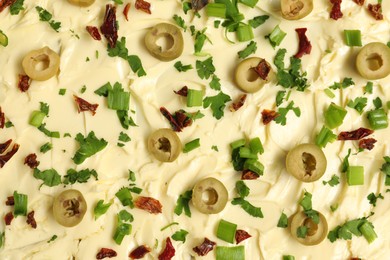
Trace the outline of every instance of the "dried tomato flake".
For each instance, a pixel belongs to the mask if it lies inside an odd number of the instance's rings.
[[[94,115],[96,114],[96,109],[98,108],[98,104],[92,104],[81,98],[74,95],[74,99],[77,105],[78,110],[79,114],[80,112],[89,111]]]
[[[97,259],[111,258],[117,256],[116,250],[115,252],[113,249],[105,248],[101,248],[99,252],[97,253],[96,258]]]
[[[380,3],[374,5],[372,4],[368,4],[368,10],[373,17],[377,20],[383,20],[382,7]]]
[[[16,0],[0,0],[0,12],[1,12],[6,8],[16,2]]]
[[[11,150],[7,153],[3,155],[0,155],[0,168],[2,168],[12,157],[18,150],[19,149],[19,145],[18,144],[14,144]]]
[[[365,1],[366,0],[353,0],[354,2],[360,6],[363,6]]]
[[[364,149],[371,150],[374,148],[374,144],[378,141],[376,139],[372,138],[368,138],[360,140],[358,145],[360,149]]]
[[[251,237],[251,235],[247,232],[243,230],[236,230],[235,237],[236,243],[238,244],[243,241]]]
[[[142,0],[136,0],[135,4],[135,8],[138,10],[140,10],[146,13],[151,14],[151,13],[150,9],[151,5],[149,2]]]
[[[341,132],[338,136],[338,140],[359,140],[373,133],[374,132],[373,130],[361,127],[361,128],[358,129],[353,131],[347,131]]]
[[[3,129],[5,125],[5,115],[2,111],[1,106],[0,108],[0,128],[1,128]]]
[[[243,170],[241,177],[242,180],[254,180],[259,178],[259,175],[258,174],[247,169],[245,170]]]
[[[87,31],[91,36],[94,40],[98,40],[99,42],[101,40],[101,36],[99,31],[97,27],[95,26],[86,26],[86,29]]]
[[[270,65],[269,65],[265,59],[261,59],[261,60],[256,67],[252,68],[259,76],[261,79],[266,80],[271,69]]]
[[[118,40],[118,30],[116,20],[116,7],[110,4],[107,4],[104,19],[104,21],[100,28],[100,29],[102,33],[108,41],[110,47],[113,48],[116,46],[117,38]]]
[[[193,10],[198,11],[200,10],[208,4],[210,2],[207,0],[191,0],[191,6]]]
[[[156,199],[149,197],[139,196],[134,202],[135,207],[146,211],[150,213],[155,214],[162,213],[162,206],[160,202]]]
[[[200,256],[204,256],[208,254],[209,252],[213,250],[216,243],[212,241],[207,238],[205,238],[201,245],[199,245],[193,248],[194,251]]]
[[[127,3],[123,11],[123,13],[125,17],[126,21],[128,21],[128,13],[130,9],[131,5],[130,3]]]
[[[10,225],[12,221],[14,218],[14,216],[12,212],[10,212],[6,214],[4,218],[5,222],[5,225]]]
[[[230,111],[233,112],[234,112],[240,109],[244,104],[246,100],[247,96],[248,95],[245,94],[241,95],[237,101],[232,103],[230,107],[229,108]]]
[[[293,56],[296,58],[300,58],[305,54],[310,54],[311,52],[312,47],[311,43],[308,39],[306,35],[307,28],[296,28],[295,31],[297,32],[299,40],[299,47],[298,52]]]
[[[12,139],[10,139],[5,142],[0,144],[0,154],[5,152],[8,148],[12,142]]]
[[[163,251],[158,257],[159,260],[170,260],[175,254],[175,248],[173,246],[169,237],[167,237],[166,242],[166,243],[165,247]]]
[[[187,97],[188,93],[188,88],[189,87],[185,86],[183,87],[179,90],[178,91],[174,91],[175,94],[185,97]]]
[[[146,254],[150,252],[151,250],[148,246],[142,245],[140,246],[139,246],[132,251],[130,252],[129,257],[132,259],[139,259],[143,258]]]
[[[333,5],[330,14],[330,18],[335,19],[333,20],[338,20],[338,19],[343,17],[343,13],[341,11],[341,4],[342,0],[330,0],[330,1]]]
[[[160,111],[165,118],[169,121],[173,130],[177,132],[181,132],[183,128],[191,125],[192,123],[192,119],[184,112],[186,111],[180,110],[176,111],[175,114],[172,115],[166,108],[162,107],[161,106]]]
[[[262,121],[264,125],[266,125],[272,121],[278,116],[280,115],[276,112],[277,111],[265,109],[261,112],[262,116]]]
[[[5,203],[7,206],[13,206],[14,204],[14,196],[11,196],[7,197],[7,199]]]
[[[29,76],[25,75],[19,74],[19,78],[18,87],[21,92],[25,92],[29,89],[31,82],[31,80]]]
[[[40,163],[41,162],[37,161],[37,155],[34,153],[27,155],[24,161],[24,164],[28,165],[31,169],[33,169],[37,168]]]
[[[36,212],[32,211],[31,212],[27,214],[27,221],[26,219],[27,224],[31,225],[32,228],[36,229],[37,225],[36,221],[34,217],[34,213]]]

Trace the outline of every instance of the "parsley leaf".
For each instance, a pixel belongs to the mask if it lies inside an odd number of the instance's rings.
[[[37,168],[35,168],[33,174],[34,178],[42,180],[44,182],[40,185],[45,185],[49,187],[57,186],[57,185],[61,184],[61,177],[56,170],[52,168],[47,170],[41,171]]]
[[[341,81],[343,82],[334,82],[334,84],[330,86],[329,87],[329,88],[334,90],[343,88],[344,89],[355,84],[352,79],[353,78],[345,78]]]
[[[370,193],[367,197],[368,201],[369,199],[369,204],[371,204],[375,207],[376,207],[376,203],[378,199],[384,199],[383,195],[380,192],[377,196],[373,193]]]
[[[20,11],[24,10],[25,8],[23,7],[24,1],[25,0],[16,0],[10,7],[10,14],[13,15],[18,15]]]
[[[284,125],[286,125],[287,118],[286,117],[289,111],[292,110],[297,117],[300,117],[301,113],[300,108],[298,107],[294,107],[294,103],[292,100],[288,105],[287,107],[283,108],[278,108],[278,114],[279,114],[275,119],[274,121],[279,124]]]
[[[44,113],[47,117],[49,113],[49,105],[47,103],[41,102],[40,103],[40,110],[43,114]]]
[[[48,142],[44,144],[40,147],[40,151],[41,153],[45,153],[50,150],[51,150],[53,146],[52,145],[52,144]]]
[[[199,54],[201,52],[205,42],[207,40],[211,43],[210,39],[206,36],[205,32],[207,28],[207,27],[201,31],[197,31],[195,35],[195,39],[194,50],[195,54]]]
[[[209,58],[203,61],[197,60],[196,63],[196,67],[198,76],[202,79],[209,79],[211,75],[215,72],[215,68],[213,64],[213,60],[212,57],[209,57]]]
[[[348,221],[341,225],[336,226],[334,229],[329,232],[327,237],[332,243],[338,239],[341,239],[348,240],[352,239],[352,234],[356,236],[362,236],[362,232],[360,230],[361,226],[366,223],[373,228],[373,227],[372,223],[367,220],[367,217],[363,217],[365,218],[361,218]]]
[[[85,169],[78,171],[77,171],[73,169],[69,169],[64,177],[63,183],[66,185],[69,184],[73,184],[77,182],[80,183],[86,183],[90,178],[92,176],[96,179],[94,180],[98,180],[98,175],[96,171],[95,170]]]
[[[261,25],[265,23],[269,18],[269,16],[267,15],[260,15],[262,16],[257,16],[252,19],[248,20],[248,23],[251,27],[256,28]]]
[[[206,108],[210,106],[213,112],[213,116],[217,119],[219,119],[224,115],[224,111],[223,111],[228,101],[231,101],[231,99],[229,95],[227,95],[221,91],[216,95],[214,96],[209,96],[204,99],[203,102],[203,107]]]
[[[244,59],[250,55],[251,54],[256,52],[257,48],[257,43],[255,41],[251,41],[246,47],[244,50],[238,52],[238,54],[239,58]]]
[[[297,237],[302,238],[306,238],[308,230],[308,227],[304,226],[300,226],[297,228],[296,235],[297,233]]]
[[[385,156],[387,157],[384,157],[385,162],[382,166],[380,170],[384,173],[386,174],[385,183],[386,186],[390,186],[390,158],[389,156]]]
[[[333,187],[339,184],[340,183],[339,179],[341,179],[336,175],[334,174],[329,181],[323,181],[323,185],[329,184],[332,188]]]
[[[94,209],[94,212],[95,220],[99,218],[100,216],[105,214],[108,210],[109,208],[112,204],[111,202],[104,204],[104,200],[99,200]]]
[[[181,230],[176,232],[171,236],[173,240],[178,241],[182,241],[184,243],[186,240],[186,236],[188,235],[188,231],[181,229],[179,229]]]
[[[264,216],[260,207],[256,207],[244,199],[242,198],[234,198],[231,203],[234,205],[240,205],[242,209],[248,213],[250,215],[254,217],[263,218]]]
[[[40,21],[48,22],[51,27],[57,32],[58,32],[60,27],[61,27],[61,22],[57,22],[53,20],[52,19],[52,14],[43,8],[39,6],[36,6],[35,8],[37,11],[39,15]]]
[[[286,93],[286,91],[278,91],[276,97],[276,106],[280,106],[282,103]]]
[[[131,116],[128,116],[128,111],[126,110],[117,110],[117,116],[121,124],[124,129],[128,129],[130,125],[131,126],[137,126],[135,122],[134,121]]]
[[[183,65],[181,61],[177,61],[174,65],[174,66],[177,70],[177,71],[181,72],[185,72],[191,69],[193,69],[193,68],[191,64],[185,65]]]
[[[237,180],[235,187],[237,191],[238,195],[239,193],[240,198],[244,198],[248,196],[250,191],[249,187],[243,182],[245,181],[240,180],[238,182]]]
[[[288,218],[286,214],[282,212],[280,217],[278,221],[277,227],[283,228],[287,228],[288,226]]]
[[[312,194],[306,191],[305,191],[303,197],[299,203],[302,207],[304,209],[304,213],[310,218],[317,224],[319,223],[319,216],[318,212],[312,209]]]
[[[354,99],[356,100],[350,100],[347,104],[347,106],[354,109],[360,113],[358,114],[362,114],[363,110],[367,104],[367,98],[365,97],[358,97]]]
[[[131,139],[126,133],[122,132],[120,132],[118,139],[118,140],[123,142],[127,142],[131,141]]]
[[[242,158],[240,155],[240,147],[238,147],[232,150],[232,163],[235,171],[240,171],[244,170],[244,166],[246,159],[247,158]]]
[[[212,77],[212,79],[209,84],[212,89],[216,90],[220,90],[221,88],[220,79],[214,74]]]
[[[179,27],[183,28],[184,32],[186,31],[187,27],[185,24],[185,23],[184,19],[176,14],[173,17],[173,19]]]
[[[348,152],[346,156],[344,157],[341,168],[341,172],[343,172],[343,173],[347,171],[349,166],[349,160],[348,160],[351,153],[351,149],[348,149]]]
[[[78,133],[75,139],[79,143],[80,147],[79,148],[72,159],[76,164],[80,164],[84,162],[87,158],[92,156],[102,150],[106,147],[108,143],[103,139],[98,139],[93,131],[92,131],[86,136],[88,137],[84,137],[81,133]]]
[[[192,190],[189,190],[183,193],[184,194],[179,195],[179,198],[177,199],[176,206],[174,210],[174,212],[175,214],[180,216],[182,213],[184,208],[184,212],[186,216],[191,217],[191,213],[189,205],[189,203],[192,197]]]
[[[372,94],[373,92],[373,82],[369,81],[364,88],[365,93],[363,94],[367,93]]]

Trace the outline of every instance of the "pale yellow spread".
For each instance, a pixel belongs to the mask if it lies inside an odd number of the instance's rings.
[[[361,186],[348,186],[339,168],[348,148],[357,151],[357,142],[333,142],[324,149],[328,162],[327,170],[322,179],[314,183],[302,183],[287,173],[284,162],[286,153],[297,144],[313,141],[324,123],[323,111],[332,102],[345,107],[349,100],[363,95],[367,80],[360,77],[355,68],[354,58],[360,47],[346,47],[343,37],[343,29],[361,29],[363,45],[375,41],[388,43],[390,27],[390,1],[383,1],[383,21],[375,21],[367,11],[350,0],[344,0],[341,6],[345,16],[337,21],[329,19],[330,4],[326,0],[314,2],[314,11],[299,22],[281,19],[279,1],[261,0],[253,10],[239,3],[240,10],[248,20],[258,15],[267,14],[271,16],[266,23],[254,30],[257,52],[251,55],[264,58],[272,64],[276,51],[264,37],[277,25],[288,34],[279,47],[287,49],[287,58],[297,52],[298,42],[294,28],[308,27],[307,35],[312,44],[311,54],[302,57],[303,70],[307,71],[310,87],[305,93],[292,90],[290,98],[302,111],[300,118],[289,112],[286,127],[272,122],[265,127],[261,121],[261,110],[275,108],[275,95],[282,88],[272,81],[255,94],[249,94],[244,106],[234,114],[227,109],[221,121],[214,118],[210,109],[198,108],[206,115],[178,134],[183,144],[200,137],[201,148],[179,156],[173,163],[162,163],[153,158],[146,149],[146,140],[150,132],[170,125],[158,110],[162,105],[172,112],[183,107],[189,111],[198,110],[185,108],[185,99],[174,94],[173,90],[177,90],[184,86],[204,90],[206,96],[216,95],[216,91],[209,88],[207,80],[200,80],[195,69],[179,73],[172,65],[177,61],[195,66],[195,61],[207,58],[194,56],[193,46],[194,42],[189,30],[183,33],[185,45],[183,54],[175,61],[161,62],[150,55],[144,47],[143,38],[148,29],[160,21],[174,23],[172,16],[177,14],[184,18],[187,25],[194,25],[199,30],[207,27],[206,34],[212,43],[206,42],[203,51],[212,55],[217,75],[221,80],[222,90],[235,100],[241,93],[233,81],[234,68],[239,61],[237,53],[249,43],[230,44],[224,37],[223,28],[214,29],[214,20],[201,11],[201,18],[183,14],[181,1],[150,1],[152,16],[135,9],[132,0],[127,22],[123,15],[124,4],[117,7],[119,37],[126,37],[129,54],[138,54],[147,73],[145,77],[137,77],[123,59],[108,57],[106,49],[106,40],[94,41],[85,29],[86,25],[101,26],[107,0],[98,0],[88,8],[74,7],[64,0],[50,1],[25,0],[25,9],[18,15],[10,15],[9,8],[0,13],[0,29],[9,37],[9,46],[0,48],[0,107],[15,127],[0,129],[0,143],[10,139],[21,145],[19,151],[0,171],[0,232],[5,231],[5,244],[0,250],[0,259],[94,259],[101,247],[113,248],[118,254],[117,259],[127,259],[129,252],[139,245],[147,245],[153,249],[144,259],[155,259],[163,249],[165,238],[182,228],[189,232],[185,243],[173,241],[176,252],[174,259],[215,259],[215,250],[204,257],[198,257],[192,249],[206,237],[220,245],[230,245],[216,237],[216,227],[220,219],[231,221],[251,234],[251,238],[244,241],[246,259],[282,259],[282,255],[293,255],[298,259],[348,259],[353,256],[371,260],[388,259],[390,250],[390,193],[385,193],[384,174],[379,170],[383,162],[383,156],[390,155],[389,140],[390,128],[376,131],[372,136],[379,141],[373,150],[350,156],[350,164],[365,166],[365,184]],[[330,230],[348,220],[366,216],[373,210],[376,214],[370,217],[378,237],[371,245],[362,237],[355,237],[350,241],[339,240],[333,243],[326,239],[320,244],[312,247],[303,246],[294,240],[288,230],[275,227],[282,210],[289,216],[298,210],[298,203],[304,189],[313,194],[313,207],[326,217]],[[77,227],[65,228],[56,223],[51,212],[53,197],[64,189],[63,185],[39,188],[41,181],[34,178],[31,169],[22,163],[29,153],[37,153],[41,170],[54,168],[63,176],[69,168],[82,169],[96,169],[100,180],[89,179],[88,183],[70,185],[83,192],[89,208],[82,222]],[[264,218],[254,218],[230,202],[237,195],[234,186],[240,175],[232,168],[229,143],[243,137],[247,138],[260,137],[266,152],[258,157],[265,167],[264,177],[246,182],[251,190],[248,201],[262,208]],[[229,192],[229,201],[224,211],[215,215],[200,214],[191,204],[192,217],[174,215],[173,211],[179,195],[192,188],[197,181],[210,176],[222,180]],[[138,209],[127,209],[134,215],[133,230],[118,247],[112,239],[116,224],[116,215],[123,207],[114,195],[120,188],[128,185],[128,169],[136,172],[137,186],[143,188],[142,195],[158,199],[163,205],[162,214],[154,215]],[[21,62],[26,52],[48,46],[61,56],[60,73],[46,82],[33,81],[29,90],[22,94],[17,87],[19,74],[23,72]],[[107,108],[106,100],[92,92],[107,82],[117,82],[131,92],[131,108],[138,127],[122,128],[114,111]],[[2,217],[12,209],[3,203],[15,190],[28,195],[28,210],[34,210],[38,229],[33,229],[25,223],[25,217],[17,217],[9,227],[5,225]],[[78,132],[84,135],[94,130],[97,137],[107,139],[109,146],[77,167],[71,159],[79,147],[74,138]],[[39,101],[50,104],[50,115],[45,120],[48,129],[68,133],[73,137],[50,139],[28,123],[31,111],[39,109]],[[369,126],[365,116],[347,107],[348,113],[342,125],[334,132],[347,131]],[[373,108],[372,100],[378,96],[385,102],[390,100],[390,77],[374,81],[374,93],[368,96],[366,111]],[[74,94],[99,105],[95,117],[88,112],[79,114],[73,99]],[[322,90],[345,77],[352,77],[356,86],[336,91],[332,100]],[[38,4],[53,14],[53,19],[62,23],[58,34],[47,23],[41,22],[35,9]],[[107,213],[94,221],[93,208],[99,199],[114,202]],[[385,200],[379,200],[373,209],[366,197],[371,192],[384,194]],[[334,187],[322,185],[322,180],[329,180],[333,174],[341,175],[341,184]],[[120,131],[125,132],[133,139],[122,148],[116,146]],[[44,154],[39,152],[39,147],[47,142],[52,142],[54,149]],[[173,222],[180,223],[163,231],[159,229]],[[58,94],[60,87],[68,89],[64,97]],[[338,202],[339,208],[334,212],[330,211],[330,206]],[[54,234],[59,237],[52,243],[47,242]],[[84,94],[79,91],[84,85],[88,88]],[[210,148],[215,145],[219,148],[218,152]]]

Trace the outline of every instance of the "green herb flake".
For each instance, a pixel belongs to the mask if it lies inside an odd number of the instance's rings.
[[[375,107],[375,109],[379,109],[382,108],[383,104],[382,100],[378,97],[376,97],[373,101],[373,103]]]
[[[56,31],[57,32],[59,32],[59,28],[61,27],[61,22],[57,22],[54,20],[52,20],[52,14],[43,8],[39,6],[36,6],[35,8],[37,11],[39,15],[40,21],[48,22],[52,29]]]
[[[80,88],[80,93],[85,93],[85,92],[87,89],[86,85],[83,85],[81,89]]]
[[[344,158],[341,166],[341,172],[345,173],[345,171],[346,173],[349,167],[349,157],[351,154],[351,149],[348,149],[348,153],[347,154]]]
[[[384,161],[385,161],[382,165],[380,170],[385,174],[385,184],[386,186],[390,186],[390,158],[389,156],[385,156],[387,157],[384,157]]]
[[[58,94],[63,96],[64,95],[66,94],[67,89],[61,88],[58,93]]]
[[[284,99],[286,92],[287,91],[278,91],[276,97],[276,106],[280,106],[282,103]]]
[[[274,27],[274,28],[270,34],[265,36],[269,41],[272,47],[274,48],[277,46],[279,46],[287,34],[288,33],[286,33],[280,29],[279,25],[278,25]]]
[[[25,194],[18,193],[17,191],[14,191],[13,195],[14,199],[14,215],[15,217],[20,216],[26,216],[27,214],[28,196]]]
[[[48,143],[43,144],[40,148],[40,152],[43,153],[45,153],[52,149],[53,147],[52,143],[46,142]]]
[[[287,215],[283,212],[282,212],[277,224],[277,227],[283,228],[287,228],[288,226],[288,219]]]
[[[350,100],[347,104],[347,106],[354,109],[360,114],[362,114],[365,107],[366,107],[367,103],[367,98],[365,97],[358,97],[353,100]]]
[[[257,16],[249,20],[248,19],[248,23],[251,27],[256,28],[261,25],[265,23],[269,18],[269,16],[267,15],[260,15],[262,16]]]
[[[384,199],[383,195],[380,193],[377,195],[373,194],[375,193],[370,193],[367,197],[368,201],[369,199],[369,204],[374,205],[372,206],[376,207],[377,200],[380,199]]]
[[[359,237],[363,235],[361,231],[361,227],[365,224],[369,225],[374,233],[373,228],[374,228],[373,224],[366,219],[369,217],[364,217],[362,218],[361,218],[350,220],[341,225],[336,226],[334,229],[329,232],[327,237],[332,243],[339,239],[349,240],[352,239],[352,235],[358,236]]]
[[[46,124],[45,123],[41,124],[38,128],[38,130],[45,134],[47,136],[53,138],[60,138],[60,133],[57,131],[51,131],[46,128]]]
[[[10,7],[10,14],[13,15],[18,15],[20,12],[21,11],[25,9],[23,6],[24,2],[24,0],[16,0]]]
[[[129,188],[123,187],[114,195],[119,199],[123,206],[130,206],[132,208],[134,207],[133,198],[131,194],[131,192]]]
[[[35,168],[33,174],[34,178],[44,181],[43,182],[40,186],[45,185],[49,187],[53,187],[58,185],[61,184],[61,175],[59,175],[57,171],[54,169],[53,168],[42,171],[41,171],[37,168]]]
[[[372,94],[373,92],[373,82],[371,82],[369,81],[364,88],[365,93],[367,93]]]
[[[183,229],[179,229],[181,230],[177,231],[171,236],[173,240],[178,241],[183,241],[181,242],[185,243],[186,239],[187,234],[188,236],[188,231],[187,231]]]
[[[341,82],[334,82],[334,84],[330,86],[329,87],[329,88],[334,90],[339,89],[344,89],[348,87],[353,86],[355,84],[352,79],[353,78],[346,78],[348,77],[344,78]]]
[[[174,67],[175,67],[177,71],[181,72],[185,72],[194,68],[192,66],[191,64],[185,65],[183,65],[181,61],[177,61],[174,65]]]
[[[189,10],[190,11],[192,8],[192,6],[190,2],[183,2],[182,7],[184,13],[187,14]]]
[[[8,121],[5,123],[5,127],[8,128],[15,126],[14,125],[11,121]]]
[[[131,141],[131,139],[128,135],[127,133],[121,132],[120,133],[118,139],[119,141],[123,142],[127,142]]]
[[[329,184],[332,188],[333,187],[339,184],[340,182],[339,180],[341,179],[336,175],[334,174],[329,181],[323,181],[323,185]]]
[[[118,217],[119,221],[124,222],[133,222],[134,220],[134,219],[133,215],[129,212],[125,210],[121,210],[118,214]]]
[[[332,205],[330,205],[330,208],[332,212],[336,211],[338,208],[339,206],[337,202],[336,204]]]
[[[108,143],[102,138],[103,139],[98,139],[93,131],[92,131],[85,137],[80,133],[78,133],[75,139],[79,144],[80,146],[79,148],[72,159],[74,163],[79,164],[83,163],[86,159],[94,155],[105,148],[106,147]]]
[[[240,198],[244,198],[248,196],[250,192],[250,191],[249,187],[245,184],[245,182],[241,180],[239,180],[238,182],[237,180],[235,187],[238,194]]]
[[[177,25],[183,29],[184,31],[185,32],[187,28],[187,25],[186,27],[184,19],[176,14],[173,17],[173,19]]]
[[[234,205],[240,205],[242,209],[248,213],[250,215],[254,217],[263,218],[264,216],[260,207],[256,207],[254,206],[249,202],[242,198],[234,198],[231,203]]]
[[[180,216],[184,210],[185,215],[189,217],[191,217],[191,213],[189,205],[189,203],[192,197],[192,190],[189,190],[185,192],[178,197],[174,211],[175,214]]]
[[[207,28],[207,27],[201,31],[197,31],[195,35],[194,52],[196,54],[200,54],[204,45],[204,44],[206,41],[207,40],[211,43],[210,39],[206,36],[205,32]]]
[[[244,59],[246,58],[251,54],[255,53],[257,49],[257,43],[255,41],[251,41],[243,50],[238,52],[238,54],[239,58]]]
[[[274,120],[277,124],[286,125],[287,119],[287,115],[289,111],[293,111],[296,116],[300,118],[301,112],[299,107],[294,107],[294,103],[292,100],[288,105],[287,107],[283,108],[279,107],[278,110],[278,115]]]
[[[99,200],[94,208],[94,216],[96,221],[98,218],[106,213],[112,204],[111,202],[104,204],[104,200]]]
[[[53,235],[47,242],[48,243],[50,243],[56,240],[58,237],[57,235]]]
[[[204,99],[203,102],[203,107],[206,108],[210,106],[213,112],[213,116],[217,119],[219,120],[220,119],[224,116],[224,108],[226,107],[226,103],[230,101],[231,101],[231,99],[229,95],[227,95],[221,91],[216,95],[214,96],[209,96]]]
[[[306,238],[308,230],[308,227],[304,226],[299,226],[296,231],[296,233],[297,237],[302,238]]]
[[[209,79],[212,74],[214,74],[215,70],[215,68],[213,64],[213,59],[214,58],[210,57],[203,61],[197,60],[196,63],[196,67],[198,76],[202,79]]]
[[[64,177],[63,183],[66,185],[71,184],[75,184],[76,182],[81,183],[86,183],[92,176],[96,179],[94,180],[98,180],[98,174],[94,169],[90,170],[91,169],[85,169],[78,171],[77,171],[73,169],[69,169]]]
[[[44,113],[47,117],[49,113],[49,105],[47,103],[41,102],[40,103],[40,110],[43,114]]]
[[[217,152],[219,152],[218,146],[214,145],[210,148],[213,150]]]

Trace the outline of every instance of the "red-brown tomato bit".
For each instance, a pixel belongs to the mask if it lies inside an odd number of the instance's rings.
[[[174,91],[175,94],[185,97],[187,97],[188,93],[188,88],[187,86],[183,86],[180,90],[176,91]]]
[[[16,2],[16,0],[0,0],[0,12],[1,12],[6,8]]]
[[[235,237],[236,243],[238,244],[243,241],[251,237],[251,235],[247,232],[244,230],[236,230]]]
[[[41,162],[37,161],[37,155],[35,153],[31,153],[33,154],[30,154],[25,157],[24,164],[28,166],[32,169],[34,169],[38,167],[40,163]]]
[[[162,213],[162,204],[156,199],[149,197],[139,196],[134,202],[134,204],[136,208],[144,210],[152,214],[155,214]]]
[[[135,8],[138,10],[140,10],[148,14],[151,14],[151,9],[150,11],[151,4],[149,2],[142,0],[136,0],[135,4]]]
[[[259,178],[259,175],[258,174],[254,172],[249,170],[250,169],[246,169],[242,171],[241,180],[254,180]]]
[[[330,3],[333,5],[330,14],[330,18],[335,19],[333,20],[338,20],[338,19],[343,17],[343,13],[341,11],[341,4],[342,0],[330,0]]]
[[[177,132],[181,132],[183,128],[191,125],[192,123],[192,119],[186,115],[185,111],[181,110],[176,111],[175,114],[172,115],[166,108],[162,107],[161,106],[160,111],[164,117],[168,120],[171,125],[172,129]]]
[[[376,139],[372,138],[365,138],[367,139],[362,139],[360,140],[358,145],[359,147],[359,149],[364,149],[371,150],[373,149],[375,145],[374,145],[377,141]]]
[[[248,95],[244,94],[240,96],[237,101],[233,102],[229,108],[230,111],[233,112],[234,112],[240,109],[244,104],[246,100],[247,96]]]
[[[203,242],[199,245],[193,248],[193,251],[199,255],[200,256],[204,256],[208,254],[209,252],[213,250],[216,244],[216,243],[212,241],[207,238],[205,238]]]
[[[261,59],[257,66],[252,68],[258,75],[262,80],[267,80],[267,78],[271,69],[270,65],[269,65],[265,59]]]
[[[27,214],[27,218],[26,223],[30,225],[31,227],[35,229],[37,228],[37,224],[35,219],[34,217],[34,213],[36,212],[32,211]]]
[[[297,32],[299,40],[299,45],[298,52],[293,56],[296,58],[300,58],[305,54],[310,54],[311,52],[312,47],[311,43],[308,39],[306,35],[307,28],[296,28],[295,31]]]
[[[7,199],[5,203],[5,205],[9,206],[13,206],[14,204],[14,196],[10,196],[8,197],[7,198]]]
[[[5,116],[4,112],[2,112],[1,106],[0,108],[0,128],[3,129],[5,125]]]
[[[373,17],[377,20],[383,20],[382,7],[380,3],[374,5],[372,4],[368,4],[367,9],[368,7],[368,10]]]
[[[74,99],[77,105],[78,110],[79,114],[80,112],[89,111],[94,115],[96,114],[96,109],[98,108],[98,104],[92,104],[85,100],[81,98],[74,95]]]
[[[108,41],[110,48],[115,48],[118,37],[118,30],[116,20],[116,7],[111,4],[107,4],[104,19],[104,21],[100,28],[100,29],[102,33]]]
[[[0,155],[0,168],[2,168],[13,156],[19,149],[19,144],[14,144],[11,150],[7,153],[3,155]]]
[[[87,31],[94,40],[98,40],[99,41],[101,40],[101,36],[99,31],[97,27],[95,26],[86,26],[86,29]]]
[[[12,212],[7,213],[4,217],[5,223],[5,225],[10,225],[12,221],[14,218],[14,216]]]
[[[10,139],[5,142],[0,144],[0,154],[5,152],[8,148],[12,142],[12,139]]]
[[[191,0],[191,6],[193,10],[197,12],[198,11],[200,10],[208,4],[210,2],[207,0]]]
[[[280,115],[276,112],[277,111],[265,109],[261,112],[262,116],[262,121],[264,125],[265,125],[269,124],[272,121],[277,117]]]
[[[352,131],[346,131],[339,133],[338,138],[338,140],[359,140],[367,136],[368,136],[374,132],[373,130],[362,127]]]
[[[150,252],[151,250],[148,246],[142,245],[140,246],[139,246],[130,252],[129,257],[129,258],[134,259],[139,259],[143,258],[146,254]]]
[[[366,0],[353,0],[354,2],[360,6],[363,6],[365,1]]]
[[[123,13],[125,17],[126,21],[128,21],[128,13],[130,9],[131,5],[130,2],[129,4],[128,2],[124,8]]]
[[[29,89],[31,82],[30,76],[26,75],[19,74],[19,78],[18,87],[21,92],[25,92]]]
[[[115,252],[113,249],[107,248],[101,248],[99,252],[97,253],[96,258],[97,259],[111,258],[117,256],[116,250]]]
[[[169,236],[168,238],[167,236],[166,240],[166,244],[164,249],[163,252],[162,251],[158,257],[158,260],[170,260],[175,254],[175,249],[172,244]]]

